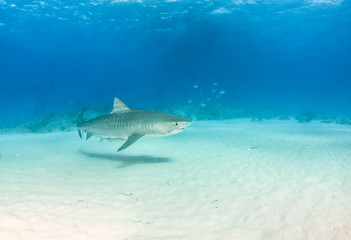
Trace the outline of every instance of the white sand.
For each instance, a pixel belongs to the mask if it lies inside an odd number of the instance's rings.
[[[195,122],[182,133],[170,137],[142,139],[121,153],[116,153],[119,143],[99,142],[97,138],[87,141],[80,140],[76,132],[35,135],[0,135],[0,240],[20,239],[29,240],[73,239],[150,240],[158,239],[225,240],[254,240],[301,239],[332,240],[351,239],[351,126],[316,123],[300,124],[293,121],[275,121],[253,122],[246,120]]]

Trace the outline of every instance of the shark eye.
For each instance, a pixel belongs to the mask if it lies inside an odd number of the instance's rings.
[[[178,126],[178,123],[176,123],[176,126]]]

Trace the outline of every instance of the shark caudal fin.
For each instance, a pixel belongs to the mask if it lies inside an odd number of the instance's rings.
[[[79,127],[82,123],[86,122],[83,120],[83,116],[86,110],[87,109],[83,109],[79,115],[77,121],[77,127]],[[80,138],[82,138],[82,134],[80,129],[78,129],[78,133]]]

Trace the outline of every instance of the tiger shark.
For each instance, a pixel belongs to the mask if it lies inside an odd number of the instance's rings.
[[[109,114],[101,116],[85,121],[83,120],[84,110],[80,113],[77,122],[78,133],[81,139],[82,137],[82,132],[86,132],[86,140],[93,136],[100,137],[101,141],[104,140],[115,141],[122,140],[126,140],[122,146],[117,150],[120,151],[125,149],[142,137],[158,137],[172,135],[183,131],[185,127],[190,126],[191,120],[171,114],[161,112],[144,110],[132,110],[118,98],[114,98],[114,103],[112,112]]]

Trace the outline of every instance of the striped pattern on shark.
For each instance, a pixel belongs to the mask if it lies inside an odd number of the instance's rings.
[[[172,135],[183,131],[185,127],[190,126],[191,120],[171,114],[161,112],[144,110],[133,110],[126,106],[122,101],[115,97],[112,113],[105,115],[87,121],[83,121],[84,109],[80,114],[77,121],[78,134],[82,139],[82,132],[86,132],[86,139],[88,139],[92,136],[96,136],[103,140],[105,139],[111,141],[126,140],[124,144],[117,150],[120,151],[125,149],[142,137],[158,137]]]

